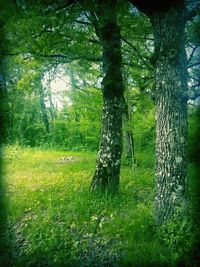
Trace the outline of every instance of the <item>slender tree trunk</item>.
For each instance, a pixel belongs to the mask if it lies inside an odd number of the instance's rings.
[[[121,54],[120,31],[119,27],[116,22],[115,5],[115,1],[109,0],[103,3],[100,3],[99,7],[101,15],[99,29],[100,38],[102,43],[103,51],[102,55],[104,78],[102,84],[103,96],[102,130],[100,144],[96,166],[95,173],[90,188],[91,191],[100,190],[98,189],[112,192],[117,192],[119,185],[119,181],[121,161],[122,145],[122,112],[124,100],[124,94],[123,81],[121,69],[121,63],[122,59]]]
[[[52,98],[52,95],[51,86],[49,82],[48,89],[48,94],[50,106],[50,111],[51,121],[53,122],[56,117],[55,107],[54,106]]]
[[[181,3],[180,5],[175,5],[164,12],[153,12],[150,18],[154,29],[156,68],[155,72],[156,78],[156,140],[156,192],[155,211],[156,219],[159,224],[167,220],[176,212],[177,208],[185,211],[187,202],[187,150],[186,146],[187,140],[187,81],[186,56],[184,43],[184,30],[185,26],[184,15],[184,7]]]
[[[8,130],[9,134],[7,135],[9,135],[9,139],[12,143],[14,141],[14,137],[13,132],[14,122],[13,124],[14,120],[14,106],[13,99],[11,99],[10,102],[10,109],[8,118],[9,122],[8,125],[9,123],[9,132]]]
[[[23,143],[24,135],[24,131],[23,127],[24,128],[23,126],[26,112],[27,107],[27,103],[28,102],[24,101],[24,105],[22,111],[21,109],[21,113],[18,129],[18,140],[20,140],[20,143],[24,144]]]
[[[4,70],[4,60],[3,56],[0,56],[0,112],[1,110],[0,117],[0,127],[1,131],[0,138],[0,144],[5,142],[6,140],[8,131],[7,124],[9,118],[8,113],[9,113],[8,98],[6,87],[5,75]]]
[[[128,108],[128,105],[125,101],[123,109],[123,125],[125,126],[124,135],[124,144],[126,159],[132,164],[134,164],[134,143],[133,134],[131,130],[130,131],[129,126],[127,130],[127,127],[130,122],[130,116]]]
[[[42,115],[42,119],[45,127],[46,134],[48,134],[50,130],[49,121],[46,107],[45,103],[44,94],[44,88],[43,90],[42,85],[39,85],[39,90],[40,106]]]

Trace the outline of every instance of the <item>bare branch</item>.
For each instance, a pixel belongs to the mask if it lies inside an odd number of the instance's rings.
[[[100,38],[99,24],[98,19],[95,13],[96,12],[90,12],[90,16],[85,12],[86,17],[90,20],[94,27],[95,31],[95,32],[97,36],[98,37]]]
[[[77,20],[75,20],[73,21],[79,24],[90,26],[92,26],[92,23],[85,21]]]
[[[200,85],[200,81],[199,83],[191,86],[193,88],[199,87]]]
[[[20,54],[20,52],[14,53],[7,52],[3,51],[0,51],[0,55],[7,56],[16,56]]]
[[[61,80],[67,85],[71,84],[70,83],[65,81],[63,78],[56,74],[55,76],[59,78]]]
[[[200,45],[200,44],[196,44],[198,45],[194,46],[192,51],[189,57],[187,62],[190,63],[190,61],[191,61],[194,54],[196,50]]]
[[[189,105],[193,107],[197,108],[198,106],[190,102],[188,102],[188,106]]]
[[[200,65],[200,61],[195,63],[194,63],[190,65],[186,68],[189,68],[187,69],[192,68],[196,66]]]
[[[185,17],[185,21],[189,21],[193,19],[193,17],[194,17],[199,14],[197,13],[200,11],[200,2],[195,4],[197,5],[193,7],[192,10],[187,10],[186,13]]]
[[[200,97],[200,90],[190,90],[188,94],[188,100],[194,100],[199,97]]]
[[[100,62],[101,60],[101,58],[97,57],[93,57],[82,55],[80,55],[72,57],[62,54],[41,54],[31,51],[33,52],[21,53],[22,52],[13,53],[0,51],[0,55],[9,56],[14,56],[21,55],[25,57],[22,59],[26,60],[32,58],[33,56],[37,57],[46,58],[62,58],[68,60],[68,61],[83,60],[95,62]]]

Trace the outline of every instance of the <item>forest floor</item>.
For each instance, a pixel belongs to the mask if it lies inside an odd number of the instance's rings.
[[[172,232],[181,227],[171,224],[171,231],[160,229],[154,224],[153,213],[154,187],[154,164],[150,150],[142,156],[143,164],[139,162],[134,174],[131,167],[122,165],[120,191],[116,196],[93,194],[88,190],[95,167],[96,153],[90,152],[70,152],[29,148],[21,148],[17,146],[11,146],[6,149],[4,160],[5,175],[4,180],[4,214],[6,218],[3,229],[3,239],[5,251],[0,257],[0,266],[39,266],[173,266],[190,248],[194,238],[186,223],[178,233],[179,237]]]

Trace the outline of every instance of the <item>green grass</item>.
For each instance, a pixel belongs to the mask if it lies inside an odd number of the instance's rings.
[[[84,153],[24,148],[14,146],[6,148],[4,160],[5,173],[4,182],[5,189],[4,200],[7,219],[6,229],[4,233],[4,241],[8,249],[0,258],[2,266],[27,266],[174,266],[186,251],[182,250],[175,255],[176,245],[172,250],[170,246],[176,244],[180,238],[173,234],[174,224],[170,225],[172,233],[168,231],[158,230],[153,219],[154,181],[154,169],[152,157],[153,152],[148,149],[148,155],[144,153],[146,159],[151,159],[150,164],[143,163],[141,154],[140,164],[133,175],[130,167],[122,167],[121,176],[120,193],[114,196],[107,196],[91,193],[88,190],[92,176],[94,172],[96,155],[91,152]],[[60,158],[73,155],[73,160],[62,164]],[[186,236],[181,231],[181,241]],[[187,224],[183,231],[188,233]]]

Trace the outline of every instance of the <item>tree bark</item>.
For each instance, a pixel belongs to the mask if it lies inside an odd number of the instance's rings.
[[[99,0],[99,28],[98,30],[102,44],[103,52],[102,57],[104,77],[102,82],[103,98],[102,128],[101,138],[95,172],[95,173],[91,183],[90,190],[93,191],[100,190],[112,192],[118,192],[121,161],[122,145],[122,112],[124,100],[124,89],[121,68],[122,57],[121,52],[120,29],[116,21],[116,15],[115,11],[116,7],[116,1],[109,0],[103,3]]]
[[[186,18],[186,9],[183,0],[172,1],[174,0],[159,1],[155,0],[151,1],[129,0],[149,17],[153,27],[155,43],[155,53],[154,57],[156,85],[155,91],[156,111],[156,188],[155,211],[156,223],[161,224],[170,219],[175,214],[178,209],[182,211],[186,210],[187,202],[187,110],[187,101],[188,97],[187,80],[187,70],[184,35],[184,31]]]
[[[155,61],[156,67],[155,71],[156,85],[156,174],[156,190],[155,211],[156,221],[161,224],[168,220],[177,210],[181,211],[186,210],[187,202],[187,115],[187,99],[188,95],[187,88],[187,66],[184,42],[185,14],[184,4],[180,3],[172,6],[164,12],[153,12],[150,16],[151,21],[153,26],[155,42]]]

